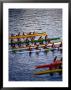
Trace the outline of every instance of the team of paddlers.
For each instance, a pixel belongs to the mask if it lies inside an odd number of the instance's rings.
[[[25,38],[22,38],[10,39],[11,44],[10,44],[12,48],[15,48],[17,45],[19,48],[24,45],[27,47],[28,45],[29,49],[30,50],[31,50],[31,46],[32,44],[36,45],[36,48],[34,49],[39,49],[39,46],[43,44],[46,44],[42,47],[45,49],[46,49],[48,44],[52,44],[52,46],[50,47],[55,48],[55,46],[54,42],[51,41],[48,37],[48,35],[45,35],[44,39],[45,37],[45,41],[43,41],[43,37],[41,36],[37,39],[41,41],[42,42],[28,42],[31,41],[35,40],[36,36],[29,37]],[[62,65],[52,66],[52,64],[50,68],[49,66],[49,70],[58,69],[62,69]],[[62,58],[59,60],[57,60],[57,56],[56,55],[53,61],[53,63],[60,62],[62,62]],[[21,35],[20,31],[17,35],[11,34],[11,37],[16,36],[20,36]],[[34,33],[30,32],[26,35],[31,35],[36,33],[37,32],[32,32]],[[62,41],[60,45],[59,43],[58,49],[60,47],[62,47]],[[27,42],[23,44],[21,43],[14,43],[16,42]],[[24,35],[25,37],[26,33],[25,35],[24,31],[22,35]],[[54,73],[49,74],[52,75]],[[60,72],[60,74],[61,74],[61,73]]]
[[[17,43],[17,44],[14,42],[22,42],[23,41],[27,43],[23,44],[24,45],[31,47],[31,44],[33,44],[37,46],[36,48],[38,48],[40,44],[44,44],[45,42],[45,46],[42,48],[47,48],[47,44],[48,44],[52,43],[52,47],[55,47],[54,43],[52,42],[51,41],[48,37],[48,35],[45,36],[45,41],[43,41],[43,37],[41,36],[37,39],[41,41],[42,42],[30,42],[32,43],[28,42],[31,41],[35,40],[36,36],[29,37],[25,38],[16,38],[16,41],[15,39],[11,39],[10,43],[11,41],[11,44],[10,44],[12,48],[15,48],[16,46],[21,47],[23,45],[21,43]],[[30,35],[37,33],[35,32],[31,33],[33,32],[29,32],[27,35]],[[20,36],[21,34],[20,35],[20,31],[16,36]],[[15,34],[11,34],[11,37],[15,36],[14,35]],[[62,45],[62,41],[60,45],[59,47],[63,46]],[[22,35],[26,35],[24,32],[23,33]]]
[[[47,74],[53,75],[55,72],[59,73],[60,76],[62,73],[62,56],[61,59],[58,59],[57,56],[55,56],[52,62],[53,63],[47,64],[46,64],[35,66],[36,69],[43,68],[48,68],[48,70],[40,71],[35,73],[35,75],[40,75],[45,74],[49,73]]]

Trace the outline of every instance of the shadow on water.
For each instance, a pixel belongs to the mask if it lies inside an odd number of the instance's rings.
[[[31,58],[32,53],[30,50],[29,55]]]
[[[50,51],[44,51],[45,56],[47,56],[47,53]]]

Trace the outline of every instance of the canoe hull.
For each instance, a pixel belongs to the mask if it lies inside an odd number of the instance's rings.
[[[30,35],[26,35],[14,36],[10,36],[9,39],[13,39],[22,38],[29,38],[35,36],[44,36],[48,35],[44,32],[45,33],[38,33]]]
[[[48,70],[37,72],[36,71],[35,75],[40,75],[53,73],[61,73],[62,71],[62,69],[57,69],[53,70]]]
[[[59,61],[58,63],[47,64],[36,66],[35,67],[36,69],[41,68],[45,68],[49,67],[47,68],[58,66],[62,64],[63,63]]]

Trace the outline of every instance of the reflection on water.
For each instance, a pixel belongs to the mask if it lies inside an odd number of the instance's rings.
[[[27,32],[31,31],[44,32],[48,33],[48,34],[50,38],[55,37],[62,37],[62,10],[60,9],[23,9],[25,10],[21,9],[22,10],[18,9],[19,10],[15,9],[10,9],[9,12],[9,36],[12,33],[16,34],[20,31],[22,35],[22,32]],[[34,76],[34,72],[42,70],[46,70],[49,68],[41,69],[35,69],[35,66],[43,64],[48,64],[52,62],[55,56],[56,56],[60,59],[62,56],[62,52],[60,50],[48,51],[36,51],[30,52],[26,51],[22,50],[24,51],[9,52],[9,80],[12,81],[58,81],[62,80],[62,75],[58,75],[58,73],[56,73],[52,76],[51,76],[48,74],[36,76]]]

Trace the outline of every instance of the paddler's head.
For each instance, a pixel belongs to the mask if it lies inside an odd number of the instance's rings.
[[[31,32],[28,33],[31,34]]]
[[[39,37],[42,38],[42,36]]]
[[[20,32],[17,34],[20,35]]]
[[[62,60],[62,56],[60,60],[61,62]]]

